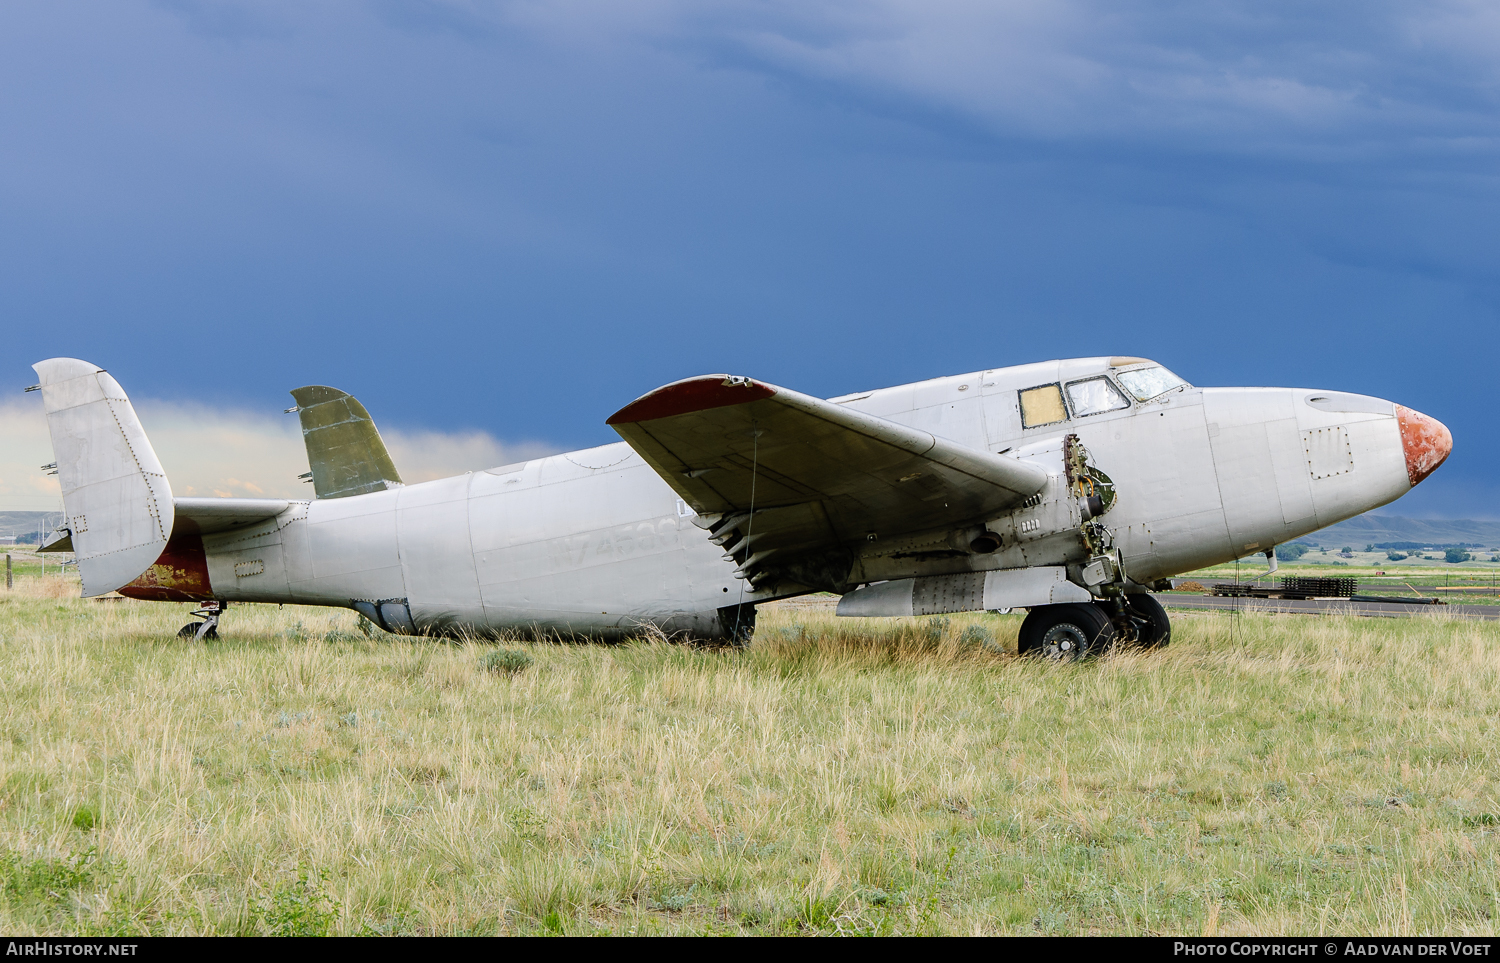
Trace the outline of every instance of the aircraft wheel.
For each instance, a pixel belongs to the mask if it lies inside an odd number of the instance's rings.
[[[180,638],[193,639],[197,632],[200,622],[194,622],[183,626],[176,635]],[[202,640],[217,640],[218,638],[216,627],[210,627],[204,635]]]
[[[1033,655],[1055,661],[1072,661],[1103,652],[1112,643],[1115,634],[1113,624],[1101,609],[1091,604],[1059,604],[1033,608],[1022,623],[1018,640],[1018,652],[1022,655]]]
[[[1171,626],[1169,617],[1163,606],[1154,596],[1147,594],[1129,594],[1126,600],[1136,618],[1138,629],[1137,645],[1146,649],[1159,649],[1169,644],[1171,636]]]
[[[1104,614],[1114,622],[1114,636],[1110,644],[1122,647],[1149,649],[1161,648],[1169,643],[1171,631],[1169,616],[1156,598],[1150,595],[1142,594],[1131,594],[1124,597],[1130,613],[1123,625],[1119,620],[1118,611],[1114,602],[1104,601],[1094,603]]]

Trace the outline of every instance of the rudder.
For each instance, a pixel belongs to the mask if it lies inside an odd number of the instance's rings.
[[[157,560],[167,543],[174,521],[173,498],[168,480],[126,394],[115,379],[98,366],[72,358],[54,358],[32,365],[38,375],[72,543],[86,598],[105,594],[131,582]]]
[[[291,391],[302,428],[316,499],[348,497],[402,486],[401,478],[368,412],[358,400],[342,390],[325,386],[305,386]]]

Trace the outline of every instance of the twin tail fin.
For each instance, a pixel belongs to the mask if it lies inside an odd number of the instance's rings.
[[[38,375],[61,488],[67,527],[83,586],[82,597],[101,596],[130,582],[152,565],[165,548],[174,524],[174,503],[170,484],[125,392],[105,370],[75,358],[54,358],[32,366]]]

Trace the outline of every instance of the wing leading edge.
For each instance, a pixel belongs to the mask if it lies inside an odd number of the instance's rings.
[[[772,576],[815,588],[843,589],[842,578],[858,545],[870,541],[978,525],[1014,507],[1043,488],[1048,474],[1039,466],[973,449],[910,427],[780,387],[740,377],[710,375],[674,382],[638,398],[607,421],[704,520],[712,536],[740,562],[741,573],[758,585]]]

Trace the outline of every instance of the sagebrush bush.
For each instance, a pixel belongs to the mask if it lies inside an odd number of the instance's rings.
[[[531,666],[535,661],[533,657],[525,652],[513,649],[502,648],[487,652],[482,661],[484,668],[490,671],[513,675],[523,671]]]

